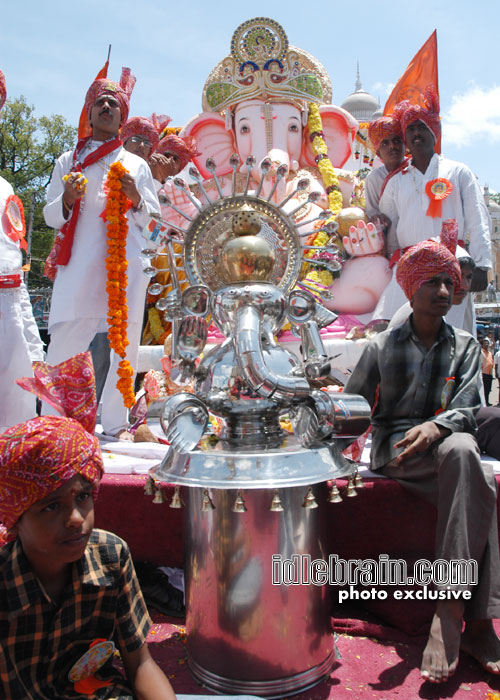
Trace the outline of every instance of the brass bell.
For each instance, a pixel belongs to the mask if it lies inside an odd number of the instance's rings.
[[[205,512],[216,509],[215,508],[215,506],[211,498],[207,489],[205,489],[203,493],[202,501],[201,506],[201,512]]]
[[[363,480],[358,471],[356,469],[356,471],[354,475],[354,479],[353,483],[355,488],[357,489],[364,488],[364,485]]]
[[[163,491],[160,487],[156,487],[158,488],[155,488],[154,497],[152,502],[156,504],[161,504],[165,502],[165,498],[163,492]]]
[[[237,496],[237,497],[231,510],[236,513],[240,513],[248,511],[247,510],[244,500],[240,491],[238,491]]]
[[[278,490],[275,490],[273,494],[272,503],[271,501],[270,511],[273,512],[283,512],[284,510],[281,500],[279,496]]]
[[[150,475],[147,480],[145,485],[144,490],[145,495],[151,496],[155,494],[155,484],[154,480]]]
[[[337,486],[335,481],[333,481],[331,487],[330,487],[328,496],[327,501],[330,503],[335,503],[342,502],[342,498],[340,494],[340,492]]]
[[[311,487],[309,487],[305,496],[304,501],[302,505],[303,508],[310,509],[317,508],[318,504],[316,500]]]
[[[171,508],[175,508],[179,509],[182,508],[183,504],[182,500],[180,496],[180,487],[176,486],[174,490],[174,493],[171,502],[169,506]]]
[[[345,492],[345,496],[348,497],[354,497],[358,495],[355,488],[353,476],[349,476],[348,481],[347,488]]]

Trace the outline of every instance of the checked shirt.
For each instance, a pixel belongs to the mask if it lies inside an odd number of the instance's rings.
[[[465,432],[474,433],[476,429],[475,414],[480,406],[479,383],[479,346],[476,340],[468,333],[443,322],[437,339],[431,348],[427,350],[414,333],[411,321],[412,315],[403,325],[380,333],[370,340],[345,387],[345,393],[362,394],[373,407],[378,386],[379,390],[378,401],[372,416],[372,428],[371,469],[378,469],[389,463],[402,449],[395,450],[393,444],[404,437],[407,430],[426,421],[431,420],[453,432]]]
[[[72,576],[58,604],[52,601],[33,572],[18,539],[0,548],[0,696],[6,700],[62,700],[81,697],[68,679],[68,672],[95,639],[113,640],[118,650],[136,651],[144,643],[151,623],[134,570],[128,547],[125,542],[113,534],[100,530],[94,530],[91,535],[84,556],[72,565]],[[99,689],[92,698],[106,699],[131,698],[132,694],[119,672],[108,662],[97,676],[116,680],[113,686]]]

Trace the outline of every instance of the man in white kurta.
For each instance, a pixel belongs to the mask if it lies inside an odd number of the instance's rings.
[[[47,363],[55,365],[88,348],[96,333],[107,331],[106,255],[107,241],[106,224],[101,216],[106,204],[105,184],[109,167],[113,162],[120,161],[127,170],[127,196],[132,199],[133,207],[127,212],[128,228],[126,254],[128,265],[127,274],[128,336],[127,359],[135,371],[137,364],[146,290],[148,279],[143,270],[142,249],[151,246],[142,236],[142,230],[149,219],[149,214],[160,210],[150,169],[143,159],[126,151],[120,146],[84,169],[84,176],[88,180],[77,222],[69,261],[63,266],[58,266],[53,292],[49,323],[50,343],[47,355]],[[65,225],[74,202],[66,199],[71,187],[77,187],[80,175],[72,175],[65,185],[62,178],[75,170],[73,152],[67,152],[58,158],[48,191],[44,213],[47,224],[58,230]],[[116,116],[116,92],[105,90],[88,110],[94,135],[77,154],[78,161],[83,162],[86,156],[117,135],[119,126],[128,113],[128,105],[125,113],[121,102]],[[101,423],[105,433],[114,436],[122,434],[128,428],[128,415],[121,395],[116,387],[119,357],[112,352],[111,364],[102,395]],[[103,88],[110,88],[109,80]],[[123,179],[121,188],[126,191]]]
[[[44,359],[43,346],[33,314],[28,292],[22,278],[22,256],[19,240],[15,240],[15,236],[9,235],[9,221],[5,213],[5,205],[8,198],[14,194],[12,187],[6,180],[0,177],[0,349],[0,430],[32,418],[36,415],[36,397],[16,385],[16,378],[32,376],[32,361]]]
[[[384,116],[370,123],[368,130],[369,137],[378,157],[382,161],[383,165],[374,169],[367,175],[364,186],[365,194],[365,211],[371,222],[377,219],[385,231],[386,253],[389,259],[398,247],[394,229],[390,220],[380,212],[380,200],[384,184],[389,174],[397,170],[404,163],[405,149],[399,119],[393,116]]]
[[[24,232],[14,226],[6,211],[7,200],[14,195],[13,188],[4,178],[0,177],[0,409],[0,430],[32,418],[36,413],[36,398],[16,385],[16,379],[27,376],[32,377],[32,361],[44,359],[43,346],[33,314],[30,300],[22,275],[22,256],[20,245]],[[6,86],[4,74],[0,69],[0,111],[6,99]]]
[[[490,219],[477,178],[466,165],[448,159],[434,152],[434,145],[440,133],[438,106],[420,107],[412,105],[402,114],[401,120],[406,145],[412,157],[410,164],[388,181],[380,200],[380,211],[391,220],[401,250],[428,238],[439,238],[443,220],[456,219],[458,226],[458,241],[469,241],[469,252],[477,267],[483,270],[491,269]],[[383,293],[374,313],[374,318],[391,319],[394,312],[407,301],[393,274],[393,279]],[[439,178],[447,180],[452,186],[451,191],[441,202],[441,215],[433,217],[427,214],[431,199],[426,192],[426,185]]]

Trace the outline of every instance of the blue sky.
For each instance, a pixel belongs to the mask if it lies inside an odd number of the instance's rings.
[[[228,54],[231,37],[238,24],[257,16],[269,16],[283,25],[291,45],[297,46],[316,56],[329,72],[333,85],[333,103],[340,104],[354,89],[358,59],[363,87],[384,102],[392,87],[425,40],[437,27],[441,110],[443,125],[443,153],[453,159],[463,161],[473,169],[482,185],[489,184],[491,190],[500,192],[500,80],[498,54],[498,0],[421,0],[417,3],[388,0],[358,3],[335,0],[269,2],[238,3],[222,0],[212,3],[195,0],[173,3],[166,0],[137,0],[68,2],[31,0],[17,1],[3,0],[0,33],[0,65],[6,76],[9,97],[23,96],[36,107],[36,115],[61,114],[76,125],[86,89],[105,60],[108,44],[112,44],[109,77],[118,80],[121,66],[130,66],[137,79],[131,105],[131,115],[170,114],[173,125],[181,125],[201,110],[201,94],[206,77],[215,64]]]

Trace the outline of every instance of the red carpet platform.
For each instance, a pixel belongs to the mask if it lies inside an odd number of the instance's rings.
[[[392,628],[353,619],[333,619],[333,623],[339,633],[338,646],[343,658],[336,663],[328,677],[313,688],[293,697],[299,700],[406,700],[449,698],[457,700],[497,700],[495,693],[500,699],[500,679],[492,677],[468,657],[461,655],[458,671],[443,687],[421,682],[418,670],[426,637],[408,637]],[[184,627],[159,614],[153,614],[154,623],[148,639],[151,653],[169,678],[176,693],[210,694],[194,680],[187,667],[185,649],[186,636]]]

